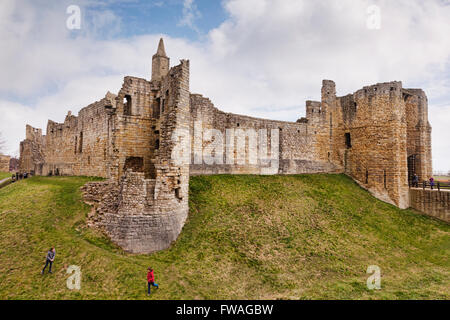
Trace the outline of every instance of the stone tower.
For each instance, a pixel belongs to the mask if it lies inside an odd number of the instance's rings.
[[[152,58],[152,75],[151,80],[154,81],[159,81],[168,74],[169,70],[170,59],[167,56],[165,50],[163,39],[161,38],[159,42],[158,48],[156,53]]]

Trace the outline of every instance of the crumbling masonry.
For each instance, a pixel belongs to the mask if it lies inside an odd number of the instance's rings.
[[[0,172],[9,172],[10,170],[10,165],[11,157],[9,156],[0,154]]]
[[[344,97],[337,97],[335,82],[323,80],[321,101],[306,101],[306,117],[293,122],[274,121],[227,113],[217,110],[208,98],[189,92],[189,61],[184,60],[177,66],[170,68],[162,39],[153,58],[151,80],[127,76],[117,96],[108,92],[103,99],[83,108],[76,117],[69,112],[63,124],[49,121],[45,136],[41,130],[26,126],[26,138],[20,145],[20,171],[41,175],[80,175],[105,177],[106,181],[87,184],[84,188],[85,199],[95,208],[89,216],[90,224],[101,229],[116,243],[126,250],[137,253],[148,253],[167,248],[179,236],[188,214],[188,188],[190,175],[217,174],[289,174],[312,173],[345,173],[380,199],[402,208],[409,207],[408,179],[415,171],[422,180],[431,176],[431,129],[428,119],[428,107],[426,94],[420,89],[404,89],[401,82],[382,83],[364,88]],[[260,161],[249,161],[249,153],[262,151],[248,139],[242,151],[230,154],[225,152],[221,160],[212,165],[194,160],[214,142],[195,127],[200,122],[203,129],[208,128],[219,130],[227,140],[226,145],[235,144],[235,137],[227,134],[227,129],[267,129],[265,138],[270,144],[279,143],[279,156],[274,167]],[[176,163],[171,157],[176,148],[191,155],[191,163]],[[173,133],[185,129],[190,133],[190,139],[184,139]],[[199,135],[202,143],[195,143]]]

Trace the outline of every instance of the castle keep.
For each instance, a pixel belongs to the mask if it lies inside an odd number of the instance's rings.
[[[38,129],[26,126],[26,139],[20,143],[20,170],[38,175],[81,175],[105,177],[107,181],[90,183],[83,187],[86,201],[93,205],[93,210],[89,216],[89,223],[100,229],[125,250],[138,253],[147,253],[167,248],[179,236],[188,214],[189,175],[220,174],[289,174],[312,173],[345,173],[380,199],[402,208],[410,207],[408,181],[415,172],[423,180],[431,176],[431,129],[428,119],[428,106],[426,94],[421,89],[404,89],[401,82],[383,83],[365,87],[348,96],[336,97],[336,84],[329,80],[323,80],[321,101],[306,101],[306,117],[293,122],[275,121],[222,112],[216,108],[208,98],[189,92],[189,61],[182,60],[180,64],[171,68],[162,39],[152,60],[151,80],[127,76],[118,95],[108,92],[104,98],[82,109],[77,116],[68,113],[63,124],[49,121],[45,135]],[[174,153],[189,154],[190,161],[180,163],[173,158]],[[205,161],[204,155],[207,151],[215,157],[213,162]],[[189,132],[186,138],[177,132]],[[250,132],[258,132],[257,138]]]

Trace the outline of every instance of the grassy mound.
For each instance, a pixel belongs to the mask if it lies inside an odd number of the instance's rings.
[[[12,175],[12,173],[6,172],[0,172],[0,180],[2,180],[6,178],[10,178]]]
[[[0,299],[146,299],[146,269],[150,264],[155,270],[156,281],[161,285],[149,299],[450,299],[450,273],[450,225],[421,215],[411,210],[401,210],[377,200],[343,175],[263,176],[225,176],[192,177],[190,184],[190,217],[179,238],[171,249],[151,255],[133,255],[125,253],[99,234],[84,226],[89,207],[81,202],[80,186],[93,178],[81,177],[34,177],[0,189]],[[65,269],[69,265],[79,265],[82,272],[81,291],[73,291],[66,288],[67,275]],[[368,290],[366,285],[368,265],[379,265],[382,275],[381,290]],[[46,252],[51,245],[56,246],[57,254],[53,275],[40,275]]]

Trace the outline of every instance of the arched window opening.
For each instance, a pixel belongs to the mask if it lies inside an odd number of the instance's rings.
[[[127,116],[131,115],[132,111],[132,100],[130,95],[125,95],[123,103],[124,105],[124,115],[128,115]]]

